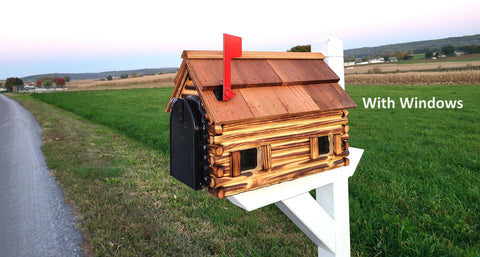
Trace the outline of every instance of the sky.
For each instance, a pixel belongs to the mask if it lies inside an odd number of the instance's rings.
[[[243,51],[285,51],[296,45],[309,44],[319,38],[329,35],[335,36],[342,40],[346,49],[477,34],[480,34],[480,1],[476,0],[400,0],[336,0],[332,1],[316,0],[277,1],[248,0],[236,1],[220,0],[137,0],[133,1],[115,0],[88,0],[76,1],[54,0],[17,0],[0,2],[0,79],[48,73],[76,73],[148,68],[177,67],[181,64],[181,54],[183,50],[223,50],[223,32],[242,37]]]

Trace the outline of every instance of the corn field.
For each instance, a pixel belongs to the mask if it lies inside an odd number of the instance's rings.
[[[467,70],[463,71],[456,71],[434,72],[413,72],[399,73],[377,74],[345,74],[345,83],[355,85],[461,85],[459,84],[468,85],[473,85],[475,84],[480,85],[480,70]]]
[[[146,76],[133,78],[121,79],[117,79],[109,81],[105,80],[104,81],[94,80],[84,80],[74,81],[66,84],[69,91],[94,90],[119,89],[144,88],[167,87],[173,87],[174,85],[173,81],[176,75],[175,72],[171,74],[166,74]]]

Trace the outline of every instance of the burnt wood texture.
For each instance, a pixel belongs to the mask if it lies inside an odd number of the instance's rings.
[[[222,63],[223,53],[219,51],[184,51],[182,55],[183,61],[178,71],[171,99],[195,96],[199,98],[205,111],[208,135],[206,148],[208,153],[209,177],[208,185],[209,192],[219,198],[290,180],[348,164],[348,108],[355,108],[356,104],[337,83],[339,79],[323,60],[324,56],[318,53],[243,52],[242,57],[232,59],[232,90],[236,93],[235,97],[227,101],[218,100],[216,91],[222,86]],[[166,110],[170,111],[170,103]]]

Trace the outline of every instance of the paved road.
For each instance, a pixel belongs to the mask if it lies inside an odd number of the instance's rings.
[[[72,215],[72,208],[63,202],[63,195],[62,191],[50,175],[40,148],[41,144],[41,128],[31,114],[20,105],[4,95],[0,94],[0,257],[15,256],[41,257],[50,256],[83,256],[79,246],[83,239],[79,231],[74,228],[75,221]]]

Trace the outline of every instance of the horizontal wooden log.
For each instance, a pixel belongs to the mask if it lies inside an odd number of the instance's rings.
[[[344,109],[343,112],[343,117],[347,117],[349,112],[347,111],[349,110]]]
[[[282,176],[283,174],[287,174],[301,170],[308,169],[315,169],[319,167],[328,167],[332,166],[336,162],[343,160],[344,156],[333,156],[329,159],[325,158],[321,158],[316,160],[312,160],[308,158],[310,156],[307,156],[308,159],[304,161],[295,161],[287,164],[281,165],[275,164],[270,171],[258,170],[253,170],[245,172],[240,175],[236,177],[232,177],[212,178],[212,184],[216,187],[226,187],[231,186],[242,183],[248,183],[250,186],[255,180],[258,185],[259,180],[262,181],[266,180],[267,181],[271,178]]]
[[[223,132],[223,127],[221,125],[215,124],[210,124],[208,125],[207,126],[207,131],[208,131],[210,135],[214,136],[221,135]]]
[[[349,126],[347,125],[343,125],[344,129],[344,132],[342,133],[347,134],[349,131]]]
[[[286,135],[278,135],[270,137],[263,137],[260,135],[248,138],[242,138],[242,140],[231,142],[223,142],[224,150],[225,152],[234,151],[257,147],[259,143],[260,144],[271,144],[275,143],[288,142],[293,139],[294,140],[304,138],[325,136],[325,135],[341,133],[343,128],[340,126],[332,126],[330,127],[324,127],[320,130],[306,131],[299,131],[299,133]]]
[[[310,155],[310,148],[309,138],[302,138],[302,139],[295,141],[291,144],[288,140],[285,142],[272,142],[271,149],[271,159],[272,165],[280,165],[294,161],[303,160],[308,160]],[[229,152],[225,152],[222,156],[217,156],[211,153],[208,160],[211,166],[224,166],[224,175],[231,175],[230,165],[231,161]],[[343,141],[339,144],[344,146],[339,150],[333,151],[337,155],[341,155],[345,150]],[[255,148],[258,147],[258,143],[256,142],[250,145],[242,145],[245,146],[241,149]]]
[[[265,176],[264,177],[258,176],[251,176],[256,179],[249,182],[251,183],[241,183],[245,186],[232,185],[220,188],[224,189],[224,195],[228,196],[251,190],[252,190],[291,180],[301,177],[318,173],[327,170],[344,166],[346,162],[342,159],[339,163],[330,165],[326,164],[321,164],[317,166],[311,167],[305,167],[299,170],[288,173],[280,174],[275,174],[279,176],[273,176],[269,177]]]
[[[334,156],[338,157],[342,157],[343,158],[348,156],[349,154],[349,150],[345,150],[340,154]]]
[[[308,148],[309,146],[309,138],[302,138],[294,140],[293,139],[290,141],[277,143],[273,143],[271,144],[272,148],[272,151],[275,151],[276,153],[280,153],[283,151],[288,151],[293,148],[300,148],[304,147]]]
[[[208,152],[213,155],[218,156],[222,156],[224,152],[224,147],[221,145],[214,144],[212,145],[208,145]]]
[[[293,147],[289,149],[284,149],[279,151],[277,150],[272,149],[272,159],[275,160],[282,158],[286,158],[297,155],[306,155],[310,154],[311,150],[310,145],[304,145],[306,146]]]
[[[219,177],[223,177],[225,172],[225,167],[221,166],[210,166],[210,171],[209,173],[214,176]]]
[[[210,155],[208,158],[208,162],[211,164],[209,165],[224,166],[229,166],[229,161],[230,159],[229,154],[225,154],[227,155],[220,156]]]
[[[311,159],[309,153],[306,153],[302,155],[298,155],[290,157],[288,157],[280,159],[274,159],[274,165],[272,171],[273,172],[275,172],[284,169],[285,167],[289,167],[292,165],[307,163],[313,162],[317,162],[332,163],[341,159],[348,156],[349,153],[348,150],[347,150],[338,155],[333,154],[329,155],[321,155],[317,158],[315,159]]]
[[[184,89],[182,92],[182,97],[186,97],[187,95],[191,95],[198,96],[198,92],[195,90]]]
[[[235,59],[324,59],[324,55],[322,53],[314,52],[268,52],[246,51],[242,51],[242,56]],[[194,50],[187,50],[182,53],[182,59],[223,59],[223,51],[216,51]]]
[[[341,159],[334,162],[333,161],[333,165],[336,165],[347,166],[346,163],[346,162],[350,163],[349,162],[348,158],[343,158]]]
[[[210,144],[215,144],[215,140],[214,139],[215,137],[210,135],[210,136],[207,137],[207,142]]]
[[[342,125],[346,124],[347,120],[345,119],[336,119],[334,120],[320,121],[305,123],[292,124],[288,126],[285,126],[273,128],[269,127],[257,128],[246,129],[241,131],[237,131],[233,134],[225,132],[221,135],[215,137],[214,142],[218,144],[223,144],[226,142],[242,142],[254,140],[260,138],[269,138],[282,137],[292,135],[300,134],[310,132],[315,132],[325,135],[329,133],[322,133],[322,131],[325,131],[334,127],[338,127],[343,131]]]
[[[275,170],[271,171],[265,170],[255,171],[256,174],[260,174],[272,172],[277,172],[285,167],[289,167],[294,166],[299,163],[302,165],[305,163],[308,163],[312,161],[308,152],[306,152],[302,155],[285,156],[281,158],[276,158],[272,159],[272,168],[274,163]],[[341,160],[349,155],[349,151],[345,149],[340,155],[328,156],[323,156],[314,161],[318,163],[325,163],[328,165]],[[217,183],[224,183],[225,180],[217,180],[222,176],[216,176],[211,178],[211,182],[210,187],[217,187],[221,186]],[[223,178],[231,179],[232,174],[229,166],[225,167],[222,167],[224,172]],[[250,171],[241,175],[248,177],[253,176],[253,173]]]
[[[289,155],[291,156],[286,155],[280,156],[273,158],[272,163],[273,161],[273,167],[277,167],[288,164],[296,162],[302,162],[311,160],[311,158],[310,151],[303,151],[305,152],[298,153],[294,155]],[[319,158],[321,157],[317,157],[317,159]]]
[[[222,188],[208,188],[209,193],[216,197],[220,199],[223,199],[225,196],[225,190]]]
[[[342,134],[341,136],[341,140],[348,140],[349,138],[349,134]]]
[[[239,131],[251,131],[249,132],[261,131],[267,129],[282,129],[289,126],[301,124],[307,124],[315,122],[323,121],[336,120],[348,120],[342,117],[342,111],[337,111],[335,112],[331,112],[325,113],[321,115],[317,114],[313,114],[298,116],[290,116],[279,118],[273,118],[261,120],[257,120],[238,122],[231,124],[227,124],[223,125],[223,133],[230,134],[235,134]]]

